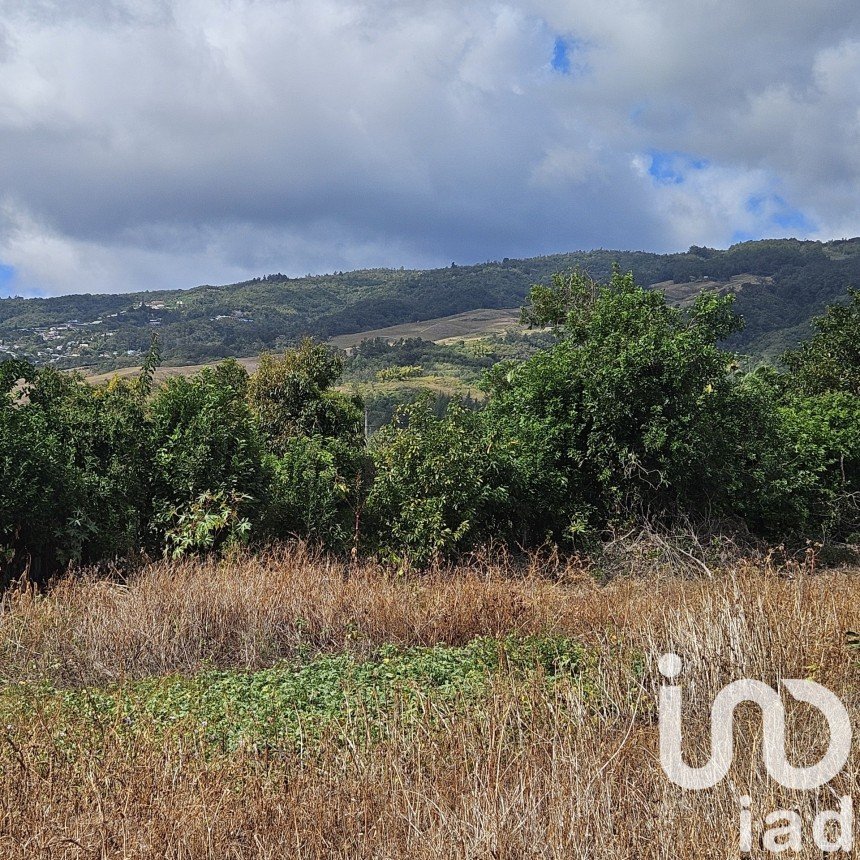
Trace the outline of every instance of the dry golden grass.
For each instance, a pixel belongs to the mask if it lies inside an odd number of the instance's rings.
[[[154,371],[154,379],[158,384],[174,376],[191,376],[198,373],[207,367],[211,367],[218,363],[216,359],[206,364],[182,365],[161,365]],[[115,371],[92,374],[86,374],[87,368],[81,369],[87,380],[94,385],[101,385],[109,382],[116,376],[122,378],[130,378],[137,377],[141,371],[141,366],[118,367]],[[259,357],[242,357],[235,359],[251,374],[255,373],[259,365]]]
[[[244,858],[325,857],[424,858],[729,858],[738,856],[738,795],[751,794],[755,820],[776,807],[835,808],[837,794],[860,796],[857,752],[830,789],[792,795],[769,780],[760,763],[761,721],[752,708],[742,708],[736,728],[738,754],[728,780],[706,792],[683,792],[668,782],[657,761],[656,656],[672,648],[684,657],[685,741],[689,760],[709,745],[708,708],[719,687],[736,678],[812,677],[839,694],[855,721],[860,709],[858,664],[843,635],[860,624],[860,579],[855,571],[777,573],[742,564],[711,579],[625,578],[600,588],[579,570],[512,569],[486,564],[401,578],[369,565],[349,567],[294,550],[222,563],[154,564],[123,586],[90,579],[62,583],[48,596],[7,594],[0,620],[0,676],[11,682],[44,677],[59,685],[99,682],[214,666],[254,668],[306,650],[367,652],[380,643],[461,643],[481,634],[543,632],[576,636],[592,648],[596,689],[586,698],[572,685],[516,684],[502,673],[480,708],[428,700],[419,720],[391,714],[388,737],[373,741],[342,726],[301,754],[213,750],[183,730],[142,737],[133,745],[109,722],[59,743],[48,713],[36,712],[0,731],[0,858]],[[826,731],[816,716],[797,707],[790,716],[791,761],[803,764],[826,744]],[[816,857],[807,823],[805,857]]]
[[[318,555],[300,546],[229,560],[162,562],[148,566],[123,584],[85,575],[58,582],[48,598],[28,590],[6,593],[0,618],[0,679],[48,679],[60,685],[90,684],[175,672],[192,672],[203,667],[254,669],[307,652],[355,651],[362,654],[387,641],[401,645],[462,644],[478,636],[581,630],[580,609],[571,601],[572,589],[557,579],[579,580],[581,594],[599,593],[589,577],[579,569],[555,569],[551,579],[539,563],[515,570],[478,562],[468,568],[438,568],[420,576],[399,574],[369,563],[353,564]]]
[[[362,341],[375,338],[382,338],[393,341],[402,338],[419,338],[430,341],[452,343],[484,337],[495,334],[504,334],[510,331],[523,332],[524,328],[520,323],[520,308],[507,308],[503,309],[478,309],[453,315],[332,337],[328,342],[335,346],[344,349],[359,345]],[[214,360],[208,364],[162,365],[155,372],[156,381],[161,382],[172,376],[190,376],[218,362]],[[87,368],[81,368],[92,384],[108,383],[115,375],[124,378],[138,376],[141,366],[128,366],[110,372],[87,374]],[[255,372],[259,364],[259,356],[237,358],[250,374]]]
[[[333,337],[329,342],[341,348],[353,347],[368,339],[381,338],[388,340],[396,340],[402,338],[418,338],[435,342],[454,341],[523,330],[520,320],[520,308],[492,309],[484,308],[447,316]]]

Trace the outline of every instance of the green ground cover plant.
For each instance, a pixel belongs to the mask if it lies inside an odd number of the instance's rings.
[[[479,637],[462,646],[400,647],[388,643],[366,659],[347,653],[323,655],[300,661],[296,660],[253,672],[204,670],[191,676],[167,675],[102,687],[58,688],[44,682],[25,682],[0,686],[0,721],[8,726],[39,719],[54,726],[54,743],[60,748],[110,729],[132,745],[139,736],[149,737],[180,733],[215,749],[232,750],[245,746],[290,754],[319,739],[323,733],[342,733],[346,742],[360,742],[362,738],[381,738],[392,719],[402,726],[427,717],[428,707],[479,708],[497,682],[516,685],[574,683],[585,698],[593,694],[588,675],[593,663],[585,646],[561,635],[521,637],[512,634],[503,638]]]

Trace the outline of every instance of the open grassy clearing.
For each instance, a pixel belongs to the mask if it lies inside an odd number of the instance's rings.
[[[388,340],[397,340],[403,338],[419,338],[430,341],[441,342],[485,336],[492,334],[503,334],[509,331],[523,331],[520,321],[520,308],[483,308],[447,316],[423,320],[333,337],[329,342],[343,349],[354,346],[367,339],[380,338]]]
[[[161,382],[173,376],[192,376],[205,368],[214,366],[217,361],[206,364],[201,364],[174,366],[162,365],[154,371],[154,378],[155,382]],[[123,378],[130,378],[137,377],[141,371],[141,366],[133,366],[120,368],[114,371],[89,375],[85,378],[93,385],[100,385],[108,382],[116,376]],[[248,358],[236,358],[237,362],[243,366],[250,374],[255,372],[259,364],[259,358],[255,356]]]
[[[447,376],[439,374],[421,374],[401,380],[393,380],[375,381],[367,383],[349,383],[336,386],[336,390],[344,392],[351,392],[356,391],[363,397],[368,398],[373,395],[386,394],[393,394],[400,392],[427,391],[452,396],[468,394],[480,398],[484,395],[475,386],[471,386],[455,376]]]
[[[651,284],[650,288],[664,292],[668,300],[672,303],[684,306],[692,304],[698,294],[704,291],[713,291],[723,294],[730,292],[736,293],[765,285],[769,286],[773,284],[773,277],[756,275],[749,273],[743,273],[732,276],[729,280],[718,280],[707,278],[698,280],[677,282],[669,280]]]
[[[860,577],[855,569],[814,572],[808,564],[774,570],[766,561],[735,565],[712,576],[624,576],[602,586],[578,566],[534,558],[528,565],[485,561],[417,576],[366,564],[349,565],[293,548],[262,557],[149,565],[123,585],[87,577],[62,583],[49,595],[7,593],[0,616],[0,777],[0,856],[13,858],[550,857],[736,857],[739,794],[752,794],[754,820],[773,808],[796,806],[804,813],[835,806],[831,791],[792,794],[768,780],[760,761],[761,721],[752,707],[740,709],[736,726],[737,756],[729,779],[707,792],[684,793],[666,781],[657,758],[656,657],[671,648],[684,657],[685,743],[689,760],[709,746],[709,705],[720,686],[737,678],[811,677],[838,693],[855,721],[860,713],[860,667],[844,633],[860,625]],[[827,736],[822,722],[801,706],[789,710],[790,759],[798,764],[817,757]],[[831,788],[860,798],[856,753]]]

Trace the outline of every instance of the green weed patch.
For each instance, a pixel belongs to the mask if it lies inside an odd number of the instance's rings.
[[[0,719],[9,732],[37,720],[51,726],[57,745],[79,745],[85,736],[108,732],[127,737],[132,743],[136,734],[180,736],[227,750],[250,746],[288,751],[300,749],[326,731],[371,738],[383,736],[393,716],[396,722],[432,719],[432,706],[443,705],[449,710],[479,706],[496,683],[556,685],[561,679],[579,684],[585,695],[589,695],[590,652],[569,638],[539,637],[493,639],[481,637],[461,647],[440,646],[403,649],[385,645],[371,659],[359,660],[348,654],[321,656],[303,664],[282,664],[266,670],[248,673],[233,671],[206,672],[192,677],[170,676],[131,682],[101,689],[59,690],[43,684],[14,684],[0,690]]]

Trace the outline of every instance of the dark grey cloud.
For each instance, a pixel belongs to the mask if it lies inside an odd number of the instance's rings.
[[[598,246],[668,250],[695,244],[725,245],[735,238],[786,233],[821,236],[859,234],[860,11],[853,0],[760,1],[538,0],[521,3],[385,0],[116,0],[14,3],[0,0],[0,264],[14,267],[17,291],[119,290],[222,282],[270,271],[301,273],[374,265],[431,265]],[[568,75],[551,66],[560,41],[566,48]]]

